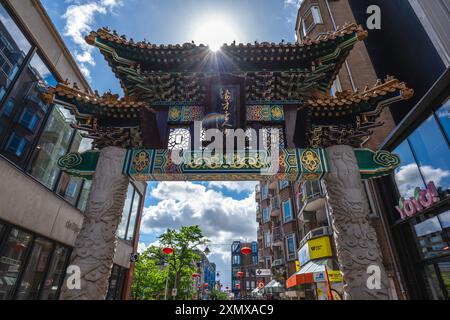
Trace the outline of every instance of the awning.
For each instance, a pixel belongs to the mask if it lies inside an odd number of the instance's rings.
[[[341,277],[340,277],[335,274],[340,274],[340,272],[332,269],[333,267],[333,259],[320,259],[322,260],[311,261],[306,264],[302,269],[288,279],[286,283],[286,287],[289,288],[299,285],[304,284],[308,284],[320,282],[326,282],[326,267],[330,277],[330,282],[340,282],[342,281]]]
[[[278,293],[283,292],[285,291],[285,287],[282,284],[275,280],[272,280],[271,282],[266,285],[264,290],[266,294],[267,293]]]

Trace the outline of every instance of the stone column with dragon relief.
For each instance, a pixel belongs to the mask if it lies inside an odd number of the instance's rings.
[[[126,153],[125,149],[114,147],[107,147],[101,151],[88,202],[82,229],[76,241],[70,261],[69,268],[78,268],[81,273],[80,289],[72,289],[70,282],[74,280],[69,273],[64,282],[60,298],[62,300],[103,300],[106,296],[118,239],[118,229],[121,219],[129,182],[129,178],[123,174],[122,170]]]
[[[328,200],[333,227],[334,237],[337,251],[337,255],[344,281],[344,300],[389,300],[388,289],[388,281],[382,261],[382,256],[375,230],[369,223],[368,217],[369,211],[369,204],[362,181],[356,157],[352,146],[332,146],[326,150],[329,163],[329,171],[324,180],[326,187]]]

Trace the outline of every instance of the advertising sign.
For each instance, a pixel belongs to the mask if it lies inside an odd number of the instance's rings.
[[[297,261],[295,263],[296,268],[296,272],[300,271],[300,263],[301,262]]]
[[[267,277],[272,276],[272,274],[270,269],[257,269],[256,272],[256,276],[259,277]]]
[[[316,238],[309,241],[308,242],[310,254],[310,259],[312,260],[330,257],[332,257],[332,252],[330,239],[329,235],[324,237]]]
[[[343,278],[341,273],[338,269],[338,271],[333,270],[329,270],[328,273],[330,283],[331,282],[343,282]]]
[[[323,258],[332,257],[332,251],[330,237],[328,236],[321,237],[309,240],[298,252],[300,266],[303,266],[310,261]]]

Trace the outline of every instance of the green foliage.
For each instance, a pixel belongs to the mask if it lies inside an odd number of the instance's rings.
[[[211,300],[218,300],[223,301],[228,300],[228,296],[227,293],[214,289],[214,291],[213,289],[209,295]]]
[[[192,286],[192,274],[198,270],[195,263],[201,259],[197,246],[206,244],[209,242],[203,235],[201,229],[197,226],[191,226],[189,227],[182,227],[179,231],[170,229],[159,237],[160,246],[152,246],[142,253],[135,267],[133,283],[133,298],[137,300],[160,300],[164,299],[167,275],[169,276],[168,295],[168,299],[174,299],[171,295],[173,288],[177,288],[178,294],[177,299],[191,299],[195,293]],[[167,255],[162,252],[164,247],[169,247],[174,250],[173,254]]]

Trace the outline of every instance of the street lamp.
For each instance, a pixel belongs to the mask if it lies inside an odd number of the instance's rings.
[[[168,283],[170,272],[170,264],[169,264],[168,268],[168,273],[166,279],[165,296],[165,300],[167,300],[168,290]],[[173,253],[174,252],[173,248],[169,247],[166,247],[162,250],[165,255],[169,255]]]
[[[209,248],[207,246],[204,251],[205,256],[206,255],[209,255],[211,252]]]

